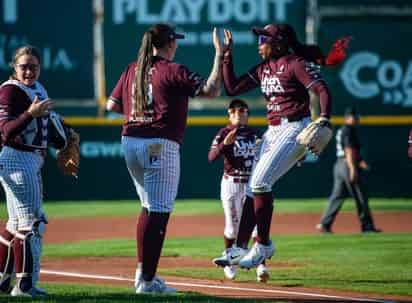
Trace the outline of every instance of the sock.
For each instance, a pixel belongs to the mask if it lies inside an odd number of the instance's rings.
[[[139,216],[136,228],[136,233],[137,253],[137,262],[138,264],[143,262],[143,240],[147,225],[148,221],[148,211],[146,208],[142,208],[141,212]]]
[[[229,238],[224,237],[224,241],[225,249],[231,248],[233,245],[235,241],[235,239],[227,239]]]
[[[273,203],[272,192],[268,192],[261,194],[254,194],[254,207],[256,219],[257,228],[258,232],[257,238],[257,242],[267,246],[269,243],[270,228],[273,210]]]
[[[147,225],[143,241],[143,251],[142,276],[145,281],[151,281],[155,276],[162,249],[165,236],[170,213],[161,213],[149,212]]]
[[[256,224],[256,218],[254,208],[254,202],[252,197],[246,196],[246,198],[243,207],[242,214],[239,226],[238,236],[236,242],[237,246],[240,247],[247,248],[249,240],[253,231],[253,229]]]

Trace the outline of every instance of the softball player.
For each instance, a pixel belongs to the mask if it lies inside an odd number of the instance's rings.
[[[248,106],[245,101],[239,99],[235,99],[230,102],[228,109],[229,119],[229,125],[219,130],[212,143],[208,156],[209,162],[213,162],[221,156],[224,156],[224,172],[221,182],[221,200],[225,218],[224,239],[225,249],[222,255],[226,256],[227,252],[231,250],[237,236],[245,195],[246,185],[249,179],[254,157],[261,135],[258,131],[247,126],[248,122]],[[235,279],[236,273],[236,269],[235,265],[227,265],[222,268],[227,279]],[[257,271],[258,277],[258,281],[267,281],[269,274],[264,264],[262,264]],[[247,248],[247,243],[243,243],[242,247]]]
[[[235,76],[232,59],[232,36],[230,30],[225,30],[225,46],[226,50],[224,55],[223,76],[226,91],[229,96],[239,95],[255,88],[260,87],[267,102],[267,115],[269,126],[263,137],[262,143],[255,159],[247,189],[247,194],[239,231],[238,240],[242,242],[249,238],[255,223],[257,224],[257,240],[253,247],[246,255],[240,256],[239,265],[243,268],[257,267],[264,260],[271,257],[274,253],[275,248],[269,236],[273,207],[272,188],[276,181],[292,168],[295,164],[305,153],[305,148],[296,142],[296,136],[310,123],[309,94],[309,89],[320,98],[321,116],[328,120],[331,113],[331,97],[326,84],[319,73],[319,66],[313,63],[317,58],[312,57],[313,51],[309,53],[304,45],[300,44],[292,27],[288,25],[269,24],[263,28],[253,28],[253,33],[258,36],[258,49],[263,61],[238,78]],[[290,47],[295,53],[289,53]]]
[[[138,253],[135,286],[137,293],[160,293],[176,291],[166,287],[163,280],[155,276],[169,218],[176,197],[180,172],[179,150],[186,126],[188,106],[188,98],[196,96],[215,97],[220,95],[221,87],[221,70],[222,50],[216,28],[213,32],[213,42],[216,53],[210,77],[205,82],[201,77],[184,66],[173,62],[177,46],[177,40],[185,37],[175,32],[173,28],[166,24],[156,24],[144,33],[136,62],[131,63],[122,74],[107,103],[107,109],[125,115],[125,120],[122,133],[122,144],[128,169],[141,201],[142,208],[137,225],[137,241]]]
[[[0,127],[2,143],[2,149],[0,155],[0,180],[6,195],[8,217],[7,226],[0,231],[0,292],[11,292],[11,296],[29,295],[34,296],[46,294],[45,291],[36,287],[40,266],[40,261],[42,246],[42,237],[47,220],[42,208],[42,184],[41,171],[48,143],[49,114],[52,104],[44,87],[37,81],[40,74],[40,54],[36,48],[29,46],[23,46],[16,51],[12,65],[14,72],[10,79],[0,86]],[[14,267],[16,275],[16,285],[11,289],[11,279]]]

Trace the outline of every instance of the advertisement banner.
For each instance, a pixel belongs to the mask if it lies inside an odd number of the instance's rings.
[[[243,73],[260,61],[257,51],[256,39],[250,30],[254,26],[263,26],[269,23],[290,23],[294,25],[300,39],[304,42],[305,34],[306,0],[161,0],[157,1],[141,0],[105,0],[105,20],[104,35],[107,94],[112,90],[121,73],[128,63],[136,59],[141,39],[145,31],[152,25],[156,23],[170,23],[176,26],[178,32],[183,32],[187,37],[183,40],[179,40],[175,61],[183,64],[207,78],[210,71],[214,54],[214,49],[212,43],[212,31],[213,27],[230,29],[233,33],[235,66],[237,74]],[[260,94],[257,90],[252,94]]]
[[[0,82],[7,80],[12,71],[9,66],[15,49],[23,45],[28,44],[38,47],[41,53],[42,69],[39,81],[43,83],[47,89],[51,98],[73,99],[94,98],[93,77],[93,20],[92,1],[58,1],[50,0],[34,1],[12,0],[0,0]]]
[[[353,40],[348,51],[348,56],[344,63],[337,68],[324,68],[324,74],[330,86],[334,99],[334,115],[343,115],[344,108],[349,105],[355,105],[363,115],[412,115],[412,55],[410,51],[412,44],[408,38],[412,35],[412,26],[411,17],[388,17],[366,16],[364,17],[339,17],[322,19],[319,35],[319,42],[323,49],[327,50],[333,43],[336,38],[347,36],[352,36]]]

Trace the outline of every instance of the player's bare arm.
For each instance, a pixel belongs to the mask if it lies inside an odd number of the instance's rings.
[[[121,114],[123,113],[121,105],[119,104],[114,100],[109,98],[106,104],[106,110],[109,111],[115,112]]]
[[[200,92],[200,96],[207,97],[217,97],[221,95],[221,87],[222,61],[223,49],[220,41],[218,36],[218,32],[217,28],[213,28],[213,44],[215,48],[215,55],[212,69],[208,78],[205,84],[202,88]]]

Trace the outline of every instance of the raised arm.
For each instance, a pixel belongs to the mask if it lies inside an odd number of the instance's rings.
[[[221,95],[221,84],[222,64],[223,52],[221,44],[218,35],[217,28],[213,28],[213,42],[215,49],[215,54],[212,69],[207,80],[203,86],[200,91],[199,96],[206,97],[217,97]]]
[[[232,47],[233,43],[231,30],[224,29],[225,39],[224,51],[223,66],[223,79],[226,92],[227,96],[235,96],[239,95],[256,88],[259,84],[258,80],[256,79],[249,73],[244,74],[238,78],[235,76],[232,54]]]

